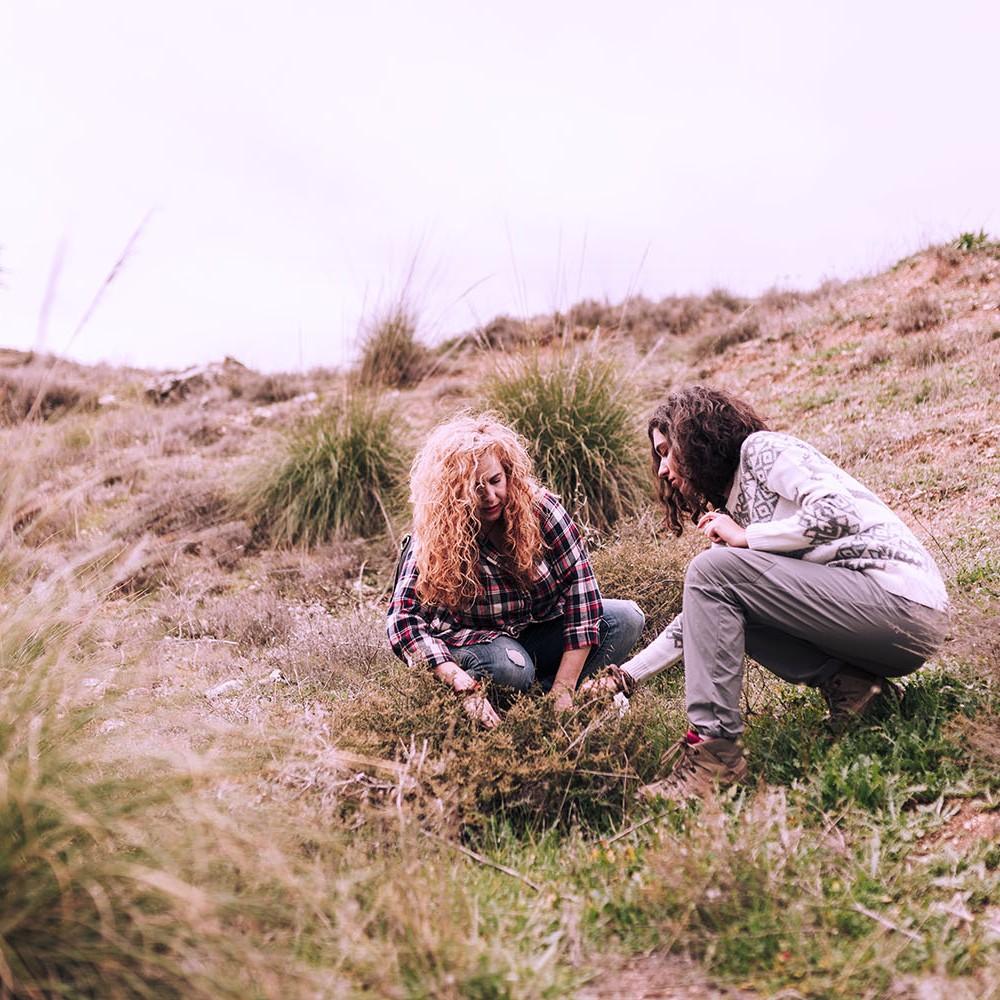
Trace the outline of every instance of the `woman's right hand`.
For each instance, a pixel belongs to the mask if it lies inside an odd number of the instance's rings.
[[[481,688],[477,680],[456,664],[442,664],[436,671],[441,679],[450,685],[462,700],[463,709],[470,718],[481,723],[484,727],[491,729],[497,726],[501,720]]]
[[[465,697],[462,702],[463,709],[470,718],[481,723],[487,729],[495,728],[500,722],[500,718],[483,692],[477,689]]]

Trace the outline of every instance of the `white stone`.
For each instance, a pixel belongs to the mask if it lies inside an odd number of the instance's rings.
[[[205,691],[205,696],[210,699],[215,699],[223,695],[235,692],[243,688],[243,681],[234,678],[224,681]]]

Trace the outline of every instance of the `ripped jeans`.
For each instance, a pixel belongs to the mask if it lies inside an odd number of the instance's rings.
[[[545,692],[551,689],[564,649],[563,635],[564,621],[559,618],[529,626],[516,639],[503,635],[489,642],[451,648],[455,662],[472,676],[478,678],[488,677],[496,684],[525,692],[536,680]],[[643,629],[646,617],[634,601],[603,599],[604,610],[599,622],[599,644],[592,648],[579,679],[583,681],[608,664],[619,664],[628,658]]]

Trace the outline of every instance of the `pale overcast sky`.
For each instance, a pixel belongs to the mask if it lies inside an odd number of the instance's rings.
[[[180,366],[230,355],[265,371],[338,363],[350,354],[359,319],[397,291],[416,256],[414,291],[430,337],[469,328],[500,312],[526,316],[584,298],[701,293],[718,284],[745,293],[866,274],[926,244],[980,228],[1000,234],[998,90],[1000,3],[978,2],[610,2],[296,2],[185,0],[0,0],[0,344],[35,346],[51,272],[58,270],[44,348],[78,358],[155,367]],[[72,343],[71,333],[139,222],[152,212],[132,254],[87,326]]]

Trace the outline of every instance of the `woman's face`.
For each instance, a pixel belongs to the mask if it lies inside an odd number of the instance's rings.
[[[652,431],[652,443],[654,451],[660,458],[657,474],[661,479],[666,477],[674,489],[682,493],[687,485],[680,473],[675,454],[667,438],[659,429],[654,427]]]
[[[480,522],[485,526],[492,526],[502,517],[507,499],[507,476],[502,465],[495,455],[486,454],[480,460],[476,468],[478,512]]]

